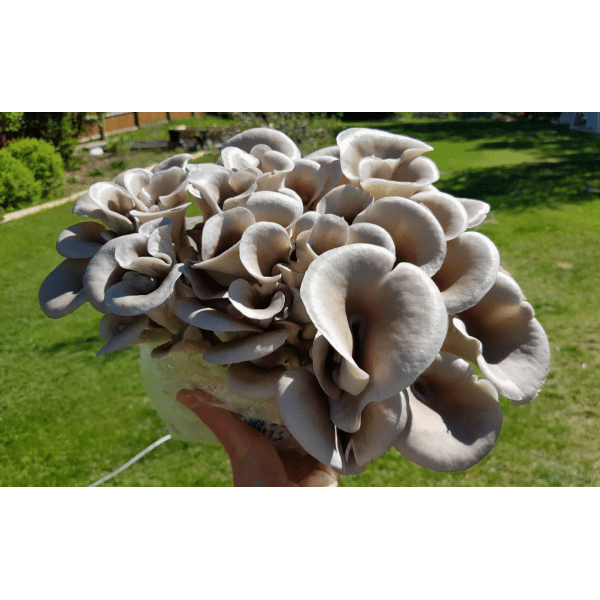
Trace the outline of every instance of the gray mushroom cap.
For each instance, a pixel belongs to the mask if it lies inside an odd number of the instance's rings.
[[[478,462],[492,449],[498,437],[502,422],[502,415],[497,392],[492,384],[487,381],[477,379],[468,363],[451,354],[441,353],[432,364],[405,393],[408,399],[409,413],[408,422],[393,446],[406,458],[417,464],[436,471],[453,471],[466,469]]]
[[[312,322],[341,357],[337,384],[343,391],[339,399],[332,403],[332,418],[339,427],[350,433],[360,427],[360,412],[370,402],[389,398],[412,383],[431,363],[441,348],[447,329],[447,315],[441,295],[431,280],[418,268],[408,263],[401,263],[394,268],[395,256],[385,249],[368,244],[353,244],[331,250],[318,257],[309,267],[302,283],[301,296]]]

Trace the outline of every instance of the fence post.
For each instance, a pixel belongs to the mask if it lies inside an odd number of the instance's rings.
[[[105,133],[104,120],[105,118],[103,114],[99,114],[98,125],[98,127],[100,135],[100,139],[104,141],[106,138]]]

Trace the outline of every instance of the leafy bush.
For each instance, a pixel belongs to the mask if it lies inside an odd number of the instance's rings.
[[[124,139],[123,135],[119,135],[117,136],[111,136],[111,140],[107,142],[105,146],[105,151],[111,153],[119,155],[123,155],[129,152],[130,146]]]
[[[5,148],[0,151],[0,206],[4,209],[13,208],[39,201],[41,197],[41,186],[40,182],[36,181],[32,172],[22,163],[7,152]]]
[[[0,112],[0,132],[9,132],[18,131],[21,126],[22,121],[24,112]]]
[[[0,147],[4,146],[10,140],[18,137],[18,133],[22,124],[23,116],[23,112],[0,112]]]
[[[52,144],[46,141],[32,138],[24,138],[17,141],[11,142],[5,149],[9,154],[18,160],[30,170],[36,180],[40,183],[42,195],[47,197],[52,191],[56,192],[61,186],[65,173],[61,156],[57,151]]]
[[[35,112],[27,112],[23,114],[21,125],[19,129],[19,137],[31,137],[50,141],[61,155],[66,168],[76,167],[75,149],[79,141],[79,137],[86,133],[91,123],[101,123],[101,113],[51,112],[47,113]]]

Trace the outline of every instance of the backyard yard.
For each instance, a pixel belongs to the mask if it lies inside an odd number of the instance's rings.
[[[520,407],[501,397],[504,420],[497,444],[487,457],[465,472],[436,473],[414,465],[394,450],[372,463],[362,475],[341,477],[340,486],[600,486],[600,294],[600,136],[537,123],[403,117],[385,122],[319,123],[304,127],[314,147],[334,144],[337,131],[350,126],[372,126],[418,138],[435,147],[429,154],[442,172],[437,187],[456,196],[483,200],[492,206],[488,219],[476,229],[491,238],[499,249],[503,266],[515,277],[547,333],[553,358],[546,384],[535,402]],[[54,247],[60,231],[81,221],[70,203],[0,224],[0,321],[3,325],[0,352],[0,486],[86,486],[108,474],[168,432],[142,389],[137,346],[96,357],[103,343],[98,334],[100,315],[88,305],[59,321],[46,318],[38,305],[38,290],[45,277],[61,260]],[[221,446],[170,440],[103,485],[110,486],[231,486],[232,481],[228,458]],[[164,154],[122,150],[96,161],[82,153],[83,167],[67,175],[63,194],[84,189],[94,181],[109,181],[123,169],[158,162]],[[214,162],[219,155],[213,151],[198,160]],[[143,139],[145,131],[129,139]]]

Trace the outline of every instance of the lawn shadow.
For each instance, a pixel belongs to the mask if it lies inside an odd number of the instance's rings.
[[[510,122],[471,120],[437,120],[425,122],[384,124],[377,125],[373,123],[369,126],[378,127],[396,133],[423,138],[426,141],[442,140],[456,142],[481,140],[477,149],[520,149],[539,148],[542,153],[550,155],[555,154],[588,153],[597,154],[600,150],[600,136],[594,133],[571,130],[565,125],[519,121]]]
[[[102,340],[97,336],[88,336],[90,337],[72,338],[66,341],[58,342],[40,350],[41,353],[46,354],[54,354],[66,349],[71,351],[75,348],[82,349],[86,351],[91,350],[99,349],[102,344]]]
[[[523,209],[540,205],[548,206],[566,202],[571,203],[593,200],[597,197],[596,192],[588,191],[600,188],[600,170],[597,162],[588,161],[589,156],[585,156],[551,163],[530,163],[518,165],[483,168],[468,170],[445,178],[439,188],[458,197],[479,199],[488,202],[493,209],[504,208]]]
[[[457,142],[480,141],[472,150],[516,150],[537,149],[539,153],[539,162],[465,170],[445,177],[439,184],[441,190],[456,196],[483,200],[491,204],[492,208],[521,208],[565,202],[579,202],[591,200],[597,197],[595,192],[589,190],[600,190],[600,136],[592,133],[569,130],[567,126],[525,121],[443,120],[416,122],[377,123],[373,122],[354,123],[353,126],[371,127],[418,138],[434,145],[436,140]]]

